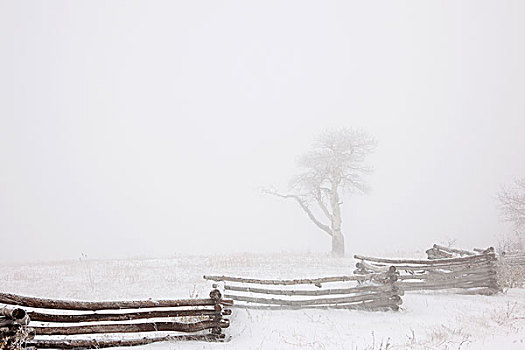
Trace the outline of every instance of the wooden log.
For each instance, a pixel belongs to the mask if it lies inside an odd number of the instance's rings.
[[[224,298],[220,300],[220,305],[227,306],[232,306],[233,304],[233,300],[229,299],[224,299]]]
[[[3,318],[5,319],[0,319],[0,328],[13,326],[14,325],[18,325],[18,324],[15,320],[9,319]]]
[[[465,276],[458,277],[454,278],[431,278],[427,279],[411,278],[407,278],[403,280],[403,283],[409,283],[405,282],[410,280],[417,281],[422,281],[419,283],[432,283],[432,282],[444,284],[450,283],[461,282],[484,281],[492,280],[496,280],[497,276],[493,274],[487,274],[476,274]]]
[[[496,269],[488,268],[490,269],[481,269],[461,271],[457,271],[446,273],[442,273],[440,274],[433,272],[429,275],[431,278],[438,279],[444,279],[453,278],[464,279],[475,278],[481,276],[486,276],[496,278],[497,274]]]
[[[487,254],[494,253],[495,251],[494,247],[488,247],[490,248],[483,249],[477,248],[473,248],[473,251],[479,254]]]
[[[436,271],[429,271],[429,274],[437,276],[451,276],[449,275],[456,276],[465,276],[483,274],[490,274],[496,276],[498,272],[498,270],[496,266],[490,266],[486,267],[479,267],[470,269],[460,270],[451,270],[450,272]]]
[[[420,271],[433,270],[459,270],[479,266],[493,266],[498,262],[495,260],[481,260],[479,261],[460,262],[452,263],[437,263],[424,265],[422,264],[418,265],[408,264],[397,264],[396,268],[398,272],[409,271],[413,273],[416,273]],[[443,261],[444,259],[439,260],[426,260],[434,262]]]
[[[462,285],[460,286],[456,286],[437,284],[433,284],[413,283],[405,283],[407,284],[403,284],[402,288],[407,292],[416,291],[420,291],[441,290],[453,289],[462,288],[467,288]]]
[[[239,301],[272,305],[288,305],[293,306],[312,305],[335,304],[361,302],[369,300],[376,300],[387,299],[396,294],[393,292],[381,292],[379,293],[369,293],[349,297],[331,298],[323,298],[300,300],[288,300],[272,298],[265,298],[244,296],[228,294],[227,296],[235,301]]]
[[[290,290],[270,289],[250,287],[235,286],[225,285],[223,289],[232,291],[256,293],[263,294],[281,295],[290,296],[320,296],[327,295],[350,294],[363,293],[368,292],[399,291],[398,287],[388,284],[386,285],[378,285],[349,288],[343,288],[319,290]]]
[[[466,280],[460,277],[452,277],[454,276],[448,277],[449,278],[443,276],[434,278],[428,276],[423,276],[419,275],[415,276],[410,275],[400,276],[400,282],[398,282],[402,284],[405,283],[428,283],[433,282],[440,283],[444,283],[448,281],[457,281]],[[483,277],[485,279],[490,278],[493,276],[489,275],[487,275]]]
[[[251,309],[274,310],[290,310],[313,309],[336,309],[359,310],[382,310],[391,309],[398,310],[400,305],[402,304],[402,299],[397,296],[392,296],[391,298],[383,300],[367,301],[356,303],[341,304],[321,305],[266,305],[248,304],[236,303],[234,307],[236,308]]]
[[[23,317],[25,318],[19,319],[15,319],[17,320],[5,318],[0,318],[0,327],[7,326],[12,326],[16,325],[21,326],[26,326],[29,324],[30,320],[28,316]]]
[[[123,313],[95,313],[75,315],[67,314],[53,314],[37,312],[32,311],[28,313],[31,321],[68,323],[85,322],[114,321],[122,321],[155,318],[170,318],[186,316],[207,316],[212,317],[221,312],[214,309],[198,309],[196,310],[165,310]],[[223,314],[230,314],[231,310],[222,310]]]
[[[407,292],[414,291],[444,290],[453,289],[462,289],[467,290],[475,288],[491,288],[497,290],[499,290],[497,286],[493,284],[473,283],[449,284],[450,285],[436,284],[411,283],[404,283],[401,288]]]
[[[432,260],[437,260],[445,258],[449,258],[453,256],[446,256],[439,254],[435,253],[434,251],[428,250],[426,251],[427,257],[427,259]]]
[[[71,326],[63,327],[43,326],[33,327],[35,331],[36,335],[65,335],[105,333],[124,333],[147,332],[169,331],[188,332],[195,332],[216,327],[226,328],[229,327],[229,322],[225,320],[220,322],[206,321],[191,323],[167,322],[130,323],[128,324],[107,324],[87,325]]]
[[[443,246],[441,245],[435,244],[434,243],[433,248],[446,252],[446,253],[459,254],[462,256],[474,256],[477,255],[473,252],[465,250],[448,247]]]
[[[392,272],[392,266],[376,266],[363,261],[356,263],[356,268],[359,269],[367,271],[369,273],[385,273]]]
[[[221,341],[225,339],[224,335],[205,334],[203,335],[187,335],[154,337],[135,339],[128,339],[124,340],[120,339],[110,340],[105,339],[103,340],[92,339],[86,340],[82,339],[54,340],[44,340],[38,339],[27,342],[28,346],[36,347],[38,349],[94,349],[112,347],[122,347],[144,345],[160,342],[175,341],[203,341],[210,342]]]
[[[82,301],[60,300],[23,296],[7,293],[0,293],[0,303],[38,308],[75,310],[90,310],[92,311],[104,309],[133,309],[146,308],[169,307],[200,306],[215,305],[215,301],[211,299],[192,299],[170,300],[153,300],[131,301]]]
[[[498,288],[489,287],[485,288],[481,288],[464,290],[458,291],[457,294],[472,295],[484,295],[488,296],[496,294],[502,291]]]
[[[462,280],[440,281],[432,281],[410,282],[404,282],[400,283],[400,288],[405,291],[419,290],[436,289],[468,288],[475,286],[482,287],[493,287],[497,288],[497,282],[493,279],[482,279],[478,280],[472,280],[466,281]]]
[[[430,259],[437,259],[452,258],[453,256],[454,255],[444,252],[440,251],[434,248],[431,248],[425,251],[426,255],[427,253],[427,258]]]
[[[488,278],[497,279],[497,274],[492,271],[481,271],[475,273],[455,274],[450,273],[446,274],[437,275],[439,274],[421,275],[408,275],[400,276],[400,281],[413,280],[436,281],[445,282],[451,280],[463,280],[468,281],[466,280],[481,279],[490,279]]]
[[[462,276],[451,276],[449,277],[445,276],[424,278],[419,275],[417,276],[405,275],[407,276],[401,276],[401,283],[411,283],[408,281],[412,281],[420,283],[434,282],[443,284],[449,281],[466,281],[464,282],[473,281],[480,281],[492,279],[496,279],[496,276],[491,274],[486,274],[484,275]]]
[[[423,274],[414,274],[400,275],[398,278],[400,281],[414,279],[442,280],[453,279],[467,279],[471,276],[496,276],[496,271],[492,269],[484,268],[479,269],[465,270],[447,272],[443,272],[429,271]]]
[[[462,263],[437,265],[421,265],[417,266],[407,265],[396,265],[397,272],[401,273],[404,272],[412,274],[417,274],[426,273],[432,271],[440,272],[442,269],[445,274],[451,271],[460,271],[472,269],[477,268],[492,268],[495,266],[495,262],[486,261],[479,262],[475,262],[466,264]],[[371,270],[362,270],[360,269],[356,271],[364,271],[367,273],[376,273],[370,269]],[[357,263],[358,267],[363,267],[362,263]]]
[[[219,303],[222,297],[222,296],[221,292],[217,289],[213,289],[209,294],[210,298],[216,302],[217,303]]]
[[[499,289],[495,283],[470,282],[464,283],[447,284],[433,283],[409,283],[403,284],[402,289],[407,292],[414,291],[437,290],[463,289],[482,288],[490,288]]]
[[[477,269],[485,268],[486,269],[490,269],[495,267],[498,261],[484,261],[486,262],[480,261],[482,262],[476,262],[461,264],[442,265],[434,266],[429,266],[427,270],[442,271],[457,271]]]
[[[442,270],[455,271],[462,271],[470,268],[485,267],[489,268],[495,266],[495,262],[491,261],[481,261],[477,262],[461,263],[452,264],[430,265],[421,265],[417,266],[409,265],[398,265],[397,268],[398,272],[418,273],[429,271],[438,271]]]
[[[26,316],[22,319],[15,319],[17,320],[5,318],[0,318],[0,327],[5,327],[22,326],[26,326],[28,325],[30,321],[29,317]]]
[[[441,265],[451,263],[460,263],[478,261],[483,261],[492,259],[495,260],[495,255],[488,254],[486,255],[478,255],[466,257],[453,258],[436,260],[428,260],[406,259],[394,259],[378,258],[359,255],[354,255],[354,259],[364,260],[378,263],[393,264],[402,264],[425,265]]]
[[[494,247],[490,247],[486,249],[481,253],[486,254],[490,254],[495,253],[495,249]]]
[[[1,311],[1,315],[6,318],[13,320],[22,319],[26,316],[26,311],[20,308],[11,308],[3,307]]]
[[[460,267],[456,267],[445,269],[430,269],[425,272],[431,274],[438,275],[457,274],[457,275],[473,273],[484,272],[489,272],[496,273],[497,269],[495,264],[477,264],[473,265],[468,265]]]
[[[322,283],[335,282],[360,281],[378,281],[384,279],[390,278],[390,275],[386,274],[350,275],[352,276],[340,276],[320,278],[287,280],[267,279],[259,279],[245,278],[226,276],[210,276],[208,275],[202,277],[207,280],[230,282],[249,283],[267,285],[288,285],[311,284],[318,285]]]
[[[16,324],[12,324],[14,325],[9,325],[2,327],[0,327],[0,338],[4,337],[13,336],[17,335],[20,331],[24,331],[24,333],[27,333],[28,340],[34,336],[34,332],[33,328],[24,325]]]

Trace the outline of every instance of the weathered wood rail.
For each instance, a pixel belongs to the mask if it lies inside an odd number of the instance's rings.
[[[484,249],[475,248],[471,251],[442,246],[434,243],[433,247],[427,250],[428,259],[440,259],[448,257],[474,256],[478,255],[482,255],[491,253],[495,253],[494,247],[491,247]],[[515,252],[503,252],[499,254],[496,254],[497,260],[503,264],[515,267],[525,267],[525,252],[513,251]]]
[[[449,247],[446,247],[442,245],[434,244],[432,248],[428,249],[426,252],[428,259],[435,259],[452,258],[472,256],[481,255],[491,253],[495,253],[494,247],[490,247],[486,249],[475,249],[471,251]]]
[[[0,349],[15,350],[26,348],[46,349],[51,348],[59,349],[94,348],[141,345],[164,341],[186,340],[219,341],[226,339],[221,329],[229,327],[229,321],[225,316],[230,315],[233,301],[223,298],[219,290],[215,289],[210,292],[210,298],[203,299],[120,301],[82,301],[60,300],[30,297],[0,292],[0,304],[4,304],[0,318]],[[107,339],[109,334],[120,334],[119,339]],[[143,334],[155,334],[150,336]]]
[[[389,266],[395,266],[400,275],[398,285],[403,291],[441,290],[446,289],[461,289],[463,293],[475,293],[491,295],[501,291],[497,277],[497,260],[493,249],[488,249],[480,253],[465,254],[465,251],[452,252],[451,250],[444,251],[439,248],[448,257],[435,258],[439,253],[431,252],[432,259],[426,260],[402,259],[387,259],[355,255],[354,258],[358,260],[354,273],[358,274],[369,273],[378,273]],[[453,253],[460,255],[460,257],[453,257]]]
[[[204,279],[216,282],[221,282],[224,289],[225,296],[235,301],[234,307],[258,309],[274,309],[278,310],[287,309],[323,308],[374,310],[398,310],[402,300],[400,296],[404,295],[397,285],[398,273],[393,266],[380,273],[362,275],[340,276],[319,278],[282,280],[276,279],[259,279],[223,276],[204,276]]]
[[[497,260],[496,265],[497,276],[499,285],[505,287],[521,287],[525,282],[525,252],[521,251],[515,251],[511,252],[502,252],[496,255]],[[434,243],[433,247],[426,251],[429,259],[440,259],[444,257],[450,257],[473,256],[491,253],[495,253],[494,248],[482,249],[475,248],[471,251],[441,246]]]

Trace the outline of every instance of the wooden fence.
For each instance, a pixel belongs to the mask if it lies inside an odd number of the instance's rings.
[[[525,282],[525,252],[514,251],[512,252],[502,252],[496,255],[497,260],[496,264],[497,268],[497,276],[499,285],[503,287],[521,287]],[[482,249],[475,248],[471,251],[458,249],[434,244],[433,247],[426,251],[429,259],[440,259],[446,257],[451,257],[474,256],[490,253],[494,253],[494,248]]]
[[[274,279],[256,279],[222,276],[203,276],[208,280],[222,283],[226,297],[235,301],[234,307],[261,309],[292,309],[319,308],[378,310],[398,310],[402,300],[400,296],[404,295],[397,285],[398,274],[394,266],[379,273],[362,275],[342,276],[320,278],[284,280]]]
[[[233,304],[232,300],[224,299],[219,290],[212,290],[208,299],[122,301],[73,301],[37,298],[4,293],[0,293],[0,304],[5,304],[0,317],[0,349],[16,350],[28,347],[43,349],[51,348],[56,349],[93,348],[140,345],[163,341],[188,340],[217,341],[225,339],[222,329],[229,327],[229,320],[223,317],[231,314],[231,310],[226,308]],[[108,339],[109,334],[119,334],[119,339]],[[155,336],[144,336],[151,333],[155,331]]]
[[[486,249],[479,249],[475,248],[475,249],[471,251],[465,250],[449,247],[441,246],[443,245],[434,244],[432,248],[428,249],[426,252],[428,259],[438,259],[449,258],[464,257],[480,255],[494,253],[495,251],[493,247],[490,247]]]
[[[359,260],[354,273],[358,274],[379,272],[391,266],[395,266],[400,275],[398,284],[402,290],[407,291],[439,290],[460,288],[463,293],[471,293],[491,295],[501,290],[497,278],[497,272],[496,257],[493,251],[489,249],[483,253],[453,258],[449,257],[439,259],[425,260],[401,259],[386,259],[355,255],[354,258]]]
[[[437,259],[454,257],[471,256],[481,255],[489,253],[494,253],[495,251],[493,247],[489,247],[488,249],[481,249],[475,248],[471,251],[458,249],[449,247],[445,247],[440,245],[434,244],[433,247],[426,251],[429,259]],[[516,267],[525,267],[525,252],[513,251],[515,252],[503,252],[499,254],[496,254],[498,261],[505,265]]]

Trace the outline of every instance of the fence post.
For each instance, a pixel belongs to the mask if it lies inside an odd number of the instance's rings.
[[[399,311],[399,306],[402,302],[400,295],[403,295],[402,291],[401,291],[397,282],[399,278],[399,273],[395,266],[391,265],[386,273],[386,277],[385,282],[387,284],[391,287],[391,294],[388,300],[392,302],[391,306],[390,306],[393,311]]]
[[[223,312],[223,308],[221,304],[222,295],[220,291],[219,290],[215,288],[210,293],[210,298],[214,301],[215,305],[215,310],[218,312],[213,316],[213,321],[219,323],[222,321]],[[216,335],[214,336],[220,337],[222,333],[222,329],[220,326],[216,326],[211,329],[211,334]]]
[[[499,280],[498,269],[498,259],[496,256],[495,251],[493,247],[490,247],[487,249],[480,253],[488,257],[489,263],[489,267],[488,269],[490,276],[488,280],[488,286],[490,294],[494,294],[498,292],[502,292],[503,290]]]

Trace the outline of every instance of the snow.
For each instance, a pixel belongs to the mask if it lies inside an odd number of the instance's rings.
[[[423,293],[410,292],[404,295],[402,309],[398,312],[374,312],[339,310],[313,310],[279,311],[234,309],[231,319],[231,326],[224,332],[232,338],[228,343],[159,343],[138,348],[146,349],[310,349],[525,349],[525,289],[512,289],[495,296],[462,295],[447,291]],[[203,274],[219,274],[265,278],[294,278],[330,276],[351,274],[355,261],[350,258],[333,259],[327,256],[313,255],[246,255],[227,256],[179,256],[163,259],[97,260],[84,258],[74,261],[4,266],[0,272],[0,291],[43,297],[91,300],[206,297],[210,289],[210,283],[202,279]]]

